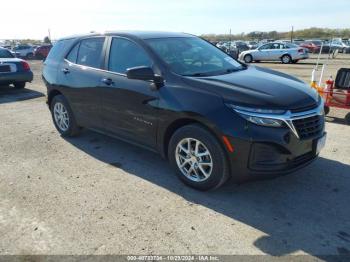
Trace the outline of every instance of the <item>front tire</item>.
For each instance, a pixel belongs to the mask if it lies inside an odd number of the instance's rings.
[[[243,59],[245,63],[252,63],[253,62],[253,58],[252,55],[248,54],[246,55],[245,55]]]
[[[185,126],[176,131],[169,142],[168,153],[168,157],[171,165],[180,179],[189,186],[199,190],[207,190],[219,188],[229,177],[229,168],[227,159],[223,148],[219,142],[208,130],[197,124]]]
[[[324,111],[325,115],[328,115],[330,111],[330,107],[328,106],[324,106]]]
[[[58,95],[53,98],[50,108],[51,112],[53,121],[56,128],[63,137],[70,137],[78,135],[81,129],[77,124],[74,115],[68,102],[64,96],[62,95]]]

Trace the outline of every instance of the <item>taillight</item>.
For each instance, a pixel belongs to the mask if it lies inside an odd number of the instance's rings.
[[[304,49],[298,49],[299,54],[300,53],[304,53]]]
[[[28,63],[25,61],[21,61],[22,67],[24,71],[30,71],[30,67]]]

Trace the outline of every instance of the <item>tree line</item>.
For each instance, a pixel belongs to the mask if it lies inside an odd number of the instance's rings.
[[[292,39],[292,31],[287,32],[267,31],[269,32],[255,31],[249,33],[233,34],[232,35],[228,34],[203,34],[202,37],[210,41],[218,41],[241,40],[251,40],[274,39]],[[336,37],[343,38],[350,38],[350,28],[341,29],[337,29],[321,28],[312,27],[307,29],[297,30],[293,32],[293,39],[328,39]]]

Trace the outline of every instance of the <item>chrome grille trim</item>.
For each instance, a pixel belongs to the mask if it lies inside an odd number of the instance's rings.
[[[257,113],[249,112],[237,109],[235,109],[235,111],[241,114],[242,114],[255,117],[261,117],[271,119],[280,120],[284,122],[299,140],[301,138],[300,137],[296,128],[293,122],[295,120],[303,119],[315,116],[323,116],[324,114],[324,102],[322,98],[321,101],[317,107],[313,109],[302,112],[293,113],[289,110],[284,113],[279,115],[275,114],[271,114]]]

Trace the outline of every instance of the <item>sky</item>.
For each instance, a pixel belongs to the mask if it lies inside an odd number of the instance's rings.
[[[266,0],[89,0],[32,0],[28,1],[17,0],[15,7],[12,1],[0,1],[0,18],[2,22],[0,28],[0,39],[42,39],[48,35],[48,29],[50,29],[52,40],[65,36],[93,31],[101,32],[113,30],[152,30],[185,32],[198,35],[213,33],[217,34],[226,33],[231,29],[233,34],[255,31],[290,31],[292,24],[296,30],[312,27],[343,28],[350,28],[350,0]]]

